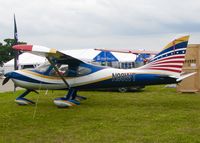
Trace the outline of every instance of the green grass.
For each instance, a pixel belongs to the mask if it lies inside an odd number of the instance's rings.
[[[153,86],[145,88],[142,92],[119,93],[117,92],[95,92],[91,91],[83,92],[79,92],[79,94],[88,97],[88,100],[82,102],[80,106],[72,107],[64,109],[57,108],[53,103],[53,99],[64,95],[65,91],[49,91],[47,96],[43,91],[39,95],[32,93],[26,97],[35,101],[38,99],[38,106],[19,106],[14,103],[14,99],[23,91],[4,93],[0,93],[0,142],[5,143],[15,142],[24,143],[45,143],[43,142],[52,143],[107,143],[125,143],[142,142],[147,143],[152,142],[156,142],[160,143],[167,142],[175,143],[180,142],[186,143],[191,142],[200,142],[200,94],[181,94],[176,92],[175,89],[164,88],[164,86]]]

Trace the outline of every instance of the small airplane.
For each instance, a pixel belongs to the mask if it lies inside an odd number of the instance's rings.
[[[188,43],[189,36],[185,36],[180,38],[176,39],[171,42],[160,52],[145,65],[141,67],[132,69],[117,69],[109,67],[101,66],[94,65],[73,57],[55,49],[50,49],[46,47],[34,45],[16,45],[12,47],[16,50],[19,50],[25,52],[29,52],[38,55],[43,56],[47,58],[48,62],[34,69],[30,70],[18,70],[5,74],[5,78],[2,84],[4,85],[11,78],[16,86],[21,87],[26,89],[26,91],[14,100],[20,105],[34,104],[34,102],[24,97],[31,92],[38,92],[35,90],[67,90],[68,93],[63,97],[54,99],[55,105],[59,107],[67,107],[76,105],[80,105],[80,101],[86,99],[85,97],[77,95],[77,91],[84,89],[93,89],[104,88],[136,86],[156,85],[163,84],[167,84],[178,83],[185,78],[196,73],[191,73],[182,75],[182,69],[185,58],[186,50]]]

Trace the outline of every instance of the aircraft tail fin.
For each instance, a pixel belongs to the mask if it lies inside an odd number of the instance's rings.
[[[179,77],[182,71],[183,64],[185,60],[186,49],[188,44],[189,36],[185,36],[174,40],[167,45],[162,51],[157,54],[154,58],[149,61],[149,63],[139,68],[139,69],[144,70],[149,70],[152,72],[163,74],[167,74],[173,76]]]

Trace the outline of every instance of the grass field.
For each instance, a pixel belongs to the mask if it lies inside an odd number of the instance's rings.
[[[80,106],[73,107],[65,109],[59,109],[52,102],[54,98],[62,96],[66,92],[60,91],[48,92],[47,96],[43,91],[38,95],[34,93],[28,96],[29,99],[38,100],[37,106],[18,106],[12,101],[23,91],[4,93],[0,93],[0,142],[5,143],[15,142],[22,143],[45,143],[95,143],[121,143],[144,142],[144,143],[155,142],[161,143],[166,142],[182,142],[186,143],[191,142],[200,142],[200,94],[181,94],[176,92],[175,89],[167,89],[162,86],[152,86],[146,88],[141,92],[120,93],[116,92],[95,92],[91,91],[83,92],[79,92],[79,94],[88,97],[88,100],[82,102]]]

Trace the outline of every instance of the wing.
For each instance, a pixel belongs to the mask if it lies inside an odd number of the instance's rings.
[[[78,59],[64,53],[53,48],[49,48],[41,46],[35,45],[16,45],[12,47],[14,48],[13,49],[22,51],[27,52],[29,52],[33,54],[45,57],[48,59],[52,59],[56,60],[56,63],[70,64],[77,65],[75,64],[79,65],[80,63],[84,63],[84,62]]]
[[[124,53],[128,53],[137,54],[135,55],[140,54],[147,54],[154,55],[158,53],[159,52],[153,51],[139,50],[129,50],[123,49],[125,50],[120,50],[106,49],[100,49],[96,48],[95,50],[102,51],[115,52]]]
[[[55,49],[51,49],[46,47],[34,45],[16,45],[12,47],[14,48],[13,49],[22,51],[27,52],[33,53],[33,54],[41,56],[46,57],[51,65],[52,65],[56,72],[63,81],[67,86],[69,89],[70,87],[70,86],[65,79],[61,74],[56,66],[56,64],[66,64],[70,65],[77,66],[81,63],[85,63],[84,62],[78,59],[63,53]]]

